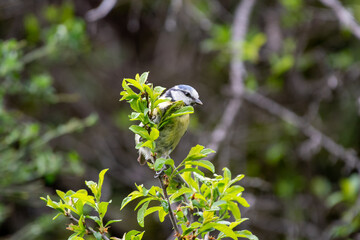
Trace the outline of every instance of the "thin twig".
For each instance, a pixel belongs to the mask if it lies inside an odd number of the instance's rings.
[[[42,46],[24,55],[22,59],[22,63],[25,65],[30,63],[41,58],[43,58],[50,54],[52,49],[47,46]]]
[[[220,145],[226,137],[242,104],[241,96],[244,90],[243,78],[246,72],[244,66],[242,59],[242,52],[241,50],[242,44],[246,35],[250,16],[253,7],[256,0],[244,0],[238,4],[235,14],[232,29],[232,58],[230,66],[230,78],[232,94],[232,97],[225,110],[219,123],[211,135],[209,147],[217,151]]]
[[[168,203],[169,207],[169,216],[174,229],[175,230],[177,235],[179,235],[180,234],[176,219],[175,220],[174,214],[172,210],[171,205],[169,198],[168,194],[167,196],[167,191],[165,186],[162,180],[162,178],[164,175],[164,173],[162,171],[158,176],[159,181],[165,197]]]
[[[348,10],[337,0],[320,0],[322,3],[333,10],[341,24],[343,25],[347,28],[360,40],[360,26],[356,21],[354,17],[349,10]]]
[[[303,118],[272,100],[258,93],[245,91],[243,97],[246,101],[253,104],[257,106],[288,123],[298,128],[308,137],[313,139],[316,138],[320,139],[320,145],[330,153],[336,157],[343,160],[346,166],[350,169],[357,169],[358,172],[360,172],[360,160],[355,151],[354,150],[346,149],[345,148],[317,129]]]
[[[179,12],[183,5],[183,1],[181,0],[171,0],[170,4],[167,11],[167,14],[165,22],[165,29],[170,32],[174,31],[176,29],[177,25],[177,19],[176,19]]]

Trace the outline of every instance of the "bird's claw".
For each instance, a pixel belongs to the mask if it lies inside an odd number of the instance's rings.
[[[165,170],[166,170],[166,168],[164,165],[163,168],[161,170],[157,171],[156,172],[154,176],[154,178],[158,178],[163,175]]]

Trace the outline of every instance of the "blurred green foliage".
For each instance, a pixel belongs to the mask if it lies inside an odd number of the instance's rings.
[[[55,220],[58,216],[63,215],[69,217],[73,220],[75,224],[71,223],[66,228],[74,233],[67,239],[72,240],[83,240],[84,235],[92,234],[98,240],[100,240],[107,235],[110,224],[121,221],[122,220],[111,220],[104,223],[104,218],[108,210],[108,206],[111,202],[111,200],[107,202],[101,200],[102,188],[104,180],[104,176],[108,169],[104,169],[99,174],[98,184],[92,181],[86,181],[85,183],[92,193],[92,196],[85,189],[81,189],[75,192],[71,190],[67,191],[66,193],[59,190],[56,191],[61,200],[58,202],[52,200],[48,194],[47,198],[41,197],[47,204],[47,206],[52,208],[60,212],[52,219]],[[98,225],[95,229],[86,225],[85,219],[93,220]],[[89,207],[98,214],[95,216],[89,214],[92,214],[91,210],[85,208]]]
[[[37,195],[46,191],[44,186],[53,184],[58,175],[65,174],[78,175],[83,174],[84,169],[79,156],[74,150],[68,151],[63,151],[55,149],[51,142],[58,137],[75,132],[81,131],[85,128],[94,125],[98,119],[95,114],[83,119],[72,118],[62,123],[55,125],[45,117],[40,116],[40,109],[54,107],[59,103],[60,99],[53,85],[53,76],[39,63],[51,59],[56,62],[67,57],[75,57],[83,51],[87,44],[84,22],[74,16],[72,4],[67,4],[60,9],[55,8],[55,13],[61,15],[55,22],[42,24],[36,16],[31,14],[25,17],[26,40],[0,40],[0,174],[0,226],[15,214],[18,205],[27,205],[30,209],[35,207],[28,203]],[[47,225],[49,216],[44,216],[19,230],[19,234],[27,230],[27,239],[39,239],[43,232],[51,230],[54,226]],[[31,67],[34,63],[38,63],[36,68]]]

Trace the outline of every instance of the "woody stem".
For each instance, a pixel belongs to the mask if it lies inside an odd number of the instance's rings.
[[[170,220],[177,235],[180,234],[176,219],[175,218],[174,214],[172,210],[169,198],[167,194],[167,191],[165,186],[162,180],[162,177],[165,175],[163,174],[165,173],[161,172],[158,177],[161,186],[163,190],[164,196],[166,199],[168,203],[169,207],[169,214]]]

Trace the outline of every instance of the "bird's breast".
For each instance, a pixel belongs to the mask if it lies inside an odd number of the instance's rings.
[[[156,141],[156,145],[157,151],[160,155],[166,154],[170,154],[170,153],[177,145],[182,137],[185,133],[188,127],[189,123],[189,115],[187,114],[188,115],[183,115],[172,119],[168,122],[160,132],[160,136],[159,137]]]

